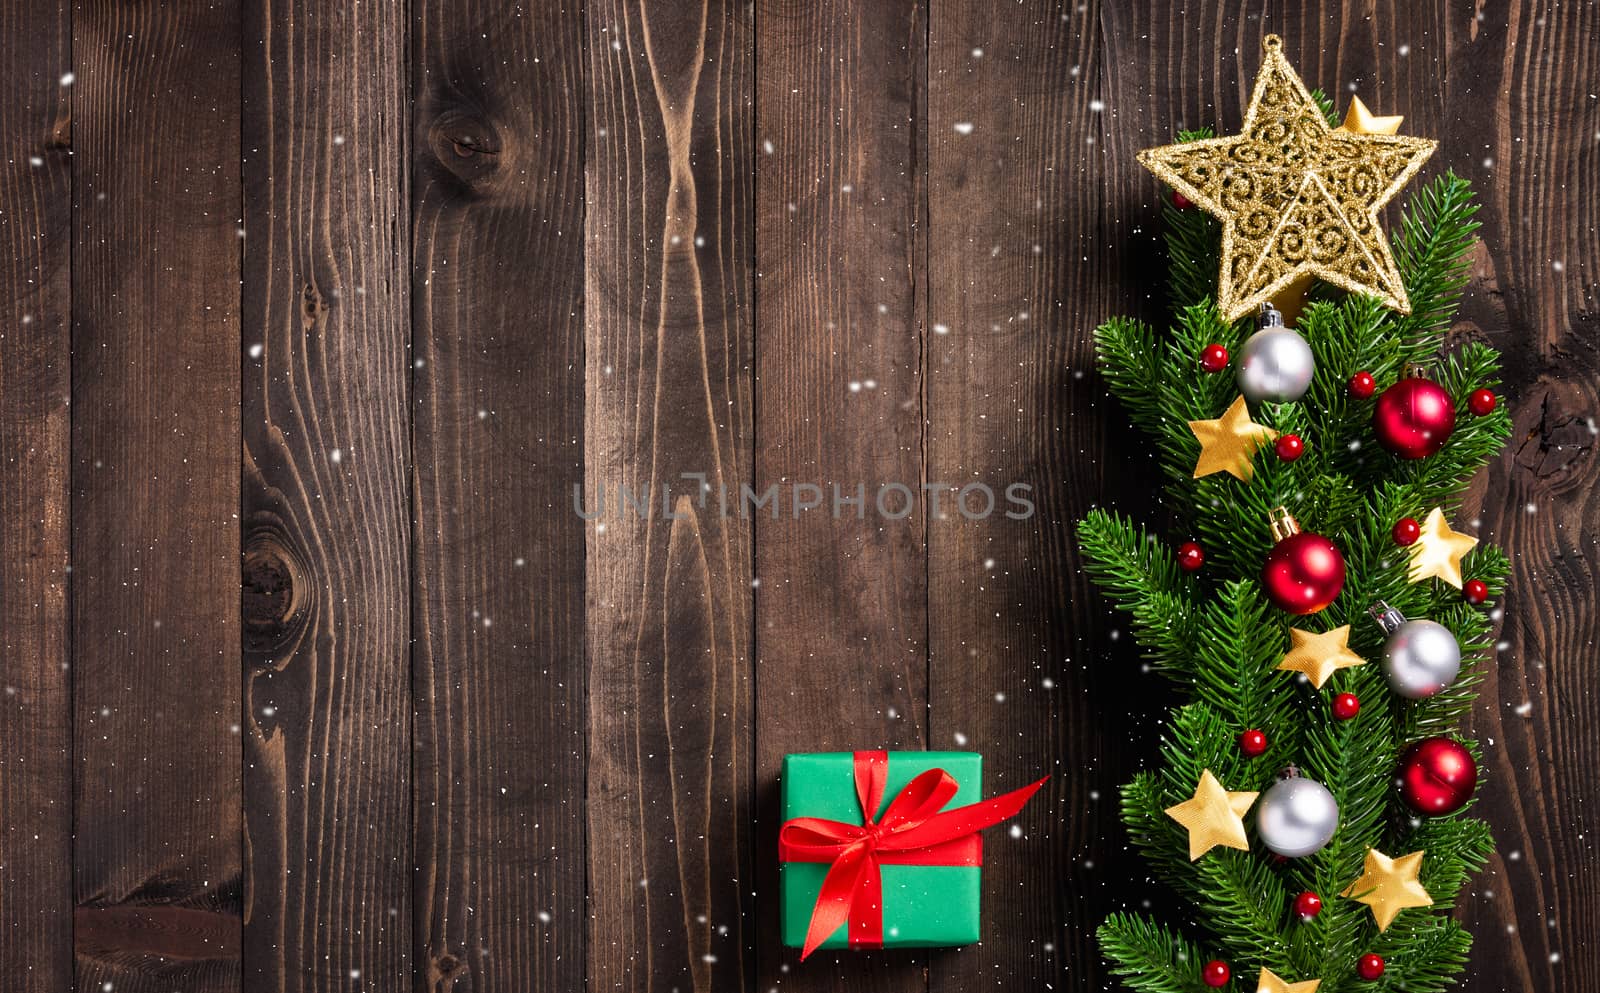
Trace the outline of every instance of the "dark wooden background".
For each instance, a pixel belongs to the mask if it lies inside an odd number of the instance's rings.
[[[8,991],[227,991],[1084,991],[1107,986],[1091,930],[1109,909],[1155,899],[1115,820],[1115,788],[1152,754],[1169,699],[1078,571],[1070,523],[1100,502],[1157,520],[1151,469],[1091,367],[1090,328],[1113,312],[1160,315],[1157,186],[1133,158],[1186,124],[1237,125],[1263,33],[1277,31],[1306,79],[1442,141],[1429,171],[1452,165],[1479,183],[1485,227],[1457,333],[1504,349],[1516,438],[1479,483],[1480,533],[1508,547],[1516,569],[1494,666],[1473,723],[1489,759],[1483,805],[1501,849],[1460,910],[1479,937],[1466,990],[1588,992],[1600,987],[1600,814],[1595,413],[1600,377],[1600,5],[1572,0],[1357,3],[1075,0],[414,0],[8,1],[0,5],[0,675],[0,980]],[[1047,792],[988,846],[984,943],[960,951],[797,957],[775,943],[775,775],[785,752],[875,746],[981,750],[991,792],[1053,772]],[[703,471],[713,484],[1029,481],[1040,513],[1032,520],[724,520],[681,501],[682,521],[584,523],[571,512],[571,489],[674,479]]]

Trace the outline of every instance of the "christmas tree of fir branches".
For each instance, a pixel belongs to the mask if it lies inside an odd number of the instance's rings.
[[[1128,988],[1149,993],[1208,993],[1201,969],[1215,959],[1231,966],[1231,988],[1254,990],[1262,968],[1291,983],[1319,979],[1318,993],[1391,989],[1420,993],[1447,988],[1465,963],[1472,938],[1448,914],[1465,882],[1493,850],[1489,827],[1467,811],[1422,819],[1404,805],[1395,786],[1396,764],[1408,745],[1431,735],[1455,736],[1479,759],[1478,747],[1456,735],[1484,674],[1492,627],[1487,612],[1438,579],[1408,582],[1408,556],[1392,537],[1393,524],[1440,507],[1453,520],[1469,480],[1502,446],[1510,431],[1504,403],[1487,416],[1471,416],[1465,400],[1473,390],[1497,387],[1498,353],[1477,342],[1440,354],[1466,278],[1476,210],[1467,181],[1447,172],[1414,192],[1391,239],[1413,310],[1403,315],[1368,297],[1317,286],[1296,325],[1315,353],[1315,376],[1299,402],[1258,405],[1253,421],[1305,440],[1304,455],[1285,462],[1266,444],[1256,453],[1249,483],[1222,473],[1192,479],[1200,444],[1186,422],[1219,417],[1239,393],[1231,369],[1208,375],[1196,358],[1216,342],[1234,353],[1255,328],[1254,321],[1224,322],[1215,306],[1221,226],[1202,210],[1164,209],[1172,314],[1170,328],[1160,333],[1136,319],[1116,318],[1097,330],[1100,367],[1133,424],[1154,440],[1167,483],[1166,505],[1175,518],[1158,532],[1106,509],[1091,513],[1078,529],[1091,578],[1131,619],[1131,632],[1154,668],[1176,682],[1183,699],[1164,728],[1159,767],[1140,774],[1122,789],[1122,819],[1154,877],[1169,885],[1187,910],[1115,914],[1098,931],[1103,951]],[[1250,851],[1218,848],[1191,862],[1185,830],[1163,810],[1190,798],[1207,769],[1230,791],[1265,791],[1288,765],[1331,790],[1341,814],[1330,843],[1310,856],[1283,860],[1262,846],[1249,813]],[[1457,425],[1443,451],[1411,462],[1389,454],[1374,440],[1373,400],[1353,398],[1347,384],[1357,371],[1370,371],[1381,390],[1418,364],[1457,401]],[[1312,617],[1293,617],[1270,605],[1259,576],[1271,545],[1270,514],[1285,506],[1304,529],[1333,539],[1345,557],[1348,578],[1333,605]],[[1447,626],[1463,649],[1461,676],[1434,697],[1410,701],[1393,693],[1378,662],[1386,634],[1367,614],[1377,601]],[[1366,905],[1341,895],[1361,874],[1369,848],[1394,855],[1424,851],[1420,880],[1434,906],[1404,911],[1383,931]],[[1277,667],[1290,647],[1290,626],[1321,631],[1351,624],[1350,648],[1368,664],[1339,670],[1321,688]],[[1480,543],[1465,559],[1463,572],[1498,596],[1509,570],[1503,551]],[[1181,569],[1173,550],[1184,537],[1199,541],[1206,561],[1195,574]],[[1248,758],[1237,739],[1248,728],[1265,732],[1266,753]],[[1294,911],[1295,896],[1305,890],[1322,896],[1321,913],[1305,919]],[[1376,982],[1361,977],[1357,962],[1368,953],[1382,956],[1387,968]],[[1359,697],[1359,715],[1341,721],[1330,704],[1340,692]],[[1181,134],[1180,142],[1211,136],[1202,131]]]

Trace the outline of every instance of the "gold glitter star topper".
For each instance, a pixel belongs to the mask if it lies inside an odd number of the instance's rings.
[[[1464,585],[1461,568],[1464,556],[1475,547],[1478,538],[1451,530],[1441,508],[1436,507],[1428,515],[1421,527],[1420,537],[1409,548],[1411,558],[1408,573],[1409,582],[1415,583],[1430,578],[1438,578],[1459,589]]]
[[[1191,799],[1165,809],[1165,813],[1189,832],[1189,856],[1192,861],[1198,859],[1212,848],[1219,846],[1249,851],[1249,845],[1242,818],[1259,795],[1255,792],[1228,792],[1208,769],[1203,772]]]
[[[1424,855],[1422,851],[1392,858],[1374,849],[1369,849],[1365,857],[1363,875],[1340,894],[1369,906],[1380,931],[1385,931],[1402,909],[1432,906],[1433,900],[1420,883],[1418,878]]]
[[[1350,625],[1343,625],[1323,633],[1314,633],[1291,628],[1291,649],[1284,657],[1276,669],[1303,673],[1319,690],[1336,670],[1365,664],[1365,660],[1351,651],[1348,645]]]
[[[1410,313],[1410,302],[1377,214],[1429,158],[1437,144],[1432,140],[1349,129],[1391,120],[1354,112],[1341,130],[1334,130],[1285,56],[1279,36],[1269,35],[1262,41],[1265,55],[1240,134],[1162,146],[1139,152],[1139,161],[1169,185],[1222,222],[1222,256],[1217,305],[1225,319],[1234,320],[1258,310],[1260,304],[1304,277],[1315,277],[1352,292],[1369,293],[1400,313]]]

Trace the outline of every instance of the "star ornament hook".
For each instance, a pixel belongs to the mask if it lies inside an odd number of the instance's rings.
[[[1263,40],[1264,60],[1239,134],[1161,146],[1139,152],[1139,161],[1163,181],[1222,222],[1222,260],[1216,299],[1224,318],[1236,321],[1297,281],[1311,276],[1352,292],[1370,294],[1401,313],[1410,313],[1410,302],[1378,214],[1420,169],[1437,146],[1433,140],[1333,126],[1282,52],[1282,39],[1270,34]],[[1365,114],[1359,121],[1390,121]]]

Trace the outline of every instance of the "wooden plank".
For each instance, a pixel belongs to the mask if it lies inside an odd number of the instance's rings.
[[[718,509],[721,490],[736,495],[751,479],[752,38],[747,12],[734,2],[654,4],[601,0],[587,8],[588,93],[586,335],[586,488],[592,499],[607,490],[607,513],[588,525],[589,706],[588,855],[590,885],[589,986],[595,990],[740,990],[750,988],[752,813],[750,523]],[[636,495],[649,486],[648,516],[616,507],[619,485]],[[699,485],[681,474],[702,473],[710,490],[701,506]]]
[[[230,5],[159,7],[95,1],[74,7],[74,51],[73,472],[74,888],[81,933],[95,938],[78,946],[78,989],[113,988],[124,993],[238,990],[241,881],[239,614],[239,20]],[[154,935],[185,929],[218,937],[175,959]]]
[[[925,989],[925,954],[822,953],[795,969],[797,951],[779,947],[777,846],[779,770],[785,753],[881,748],[925,748],[927,584],[922,506],[923,174],[926,7],[920,0],[842,0],[800,5],[768,1],[757,5],[756,162],[757,339],[757,492],[777,484],[786,499],[776,518],[756,516],[757,733],[761,832],[757,849],[759,989],[908,991]],[[796,514],[791,510],[795,485],[818,487],[821,506]]]
[[[928,470],[930,480],[960,486],[983,484],[996,494],[992,513],[980,489],[966,496],[970,519],[957,508],[929,526],[930,745],[984,752],[987,795],[1015,788],[1047,772],[1055,777],[1014,823],[1018,834],[992,831],[984,857],[984,944],[932,962],[930,990],[964,990],[997,983],[1017,989],[1100,989],[1104,983],[1093,932],[1113,904],[1105,879],[1139,878],[1116,816],[1114,788],[1157,743],[1128,740],[1127,726],[1152,727],[1161,702],[1153,677],[1141,676],[1130,645],[1115,643],[1109,611],[1080,573],[1071,524],[1111,493],[1124,510],[1146,513],[1151,472],[1131,463],[1120,418],[1093,371],[1092,327],[1130,307],[1137,293],[1115,241],[1133,222],[1109,207],[1132,165],[1105,156],[1099,5],[1024,1],[997,18],[989,5],[936,0],[931,4],[929,54],[929,321],[946,332],[930,335],[927,364]],[[1033,513],[1004,499],[1012,484],[1025,484]]]
[[[4,693],[0,698],[0,934],[0,972],[19,993],[49,993],[70,988],[72,980],[71,893],[71,721],[67,574],[69,561],[71,130],[70,24],[65,4],[0,6],[0,62],[9,68],[9,84],[0,96],[0,136],[7,145],[0,161],[0,299],[7,303],[0,321],[0,536],[0,664]]]
[[[251,6],[244,29],[243,106],[245,217],[243,308],[244,813],[246,848],[244,990],[400,989],[411,971],[409,796],[408,301],[404,124],[408,115],[404,12],[385,4],[354,5],[337,17],[323,16],[316,3],[282,0]]]
[[[1509,448],[1482,479],[1466,506],[1482,506],[1477,533],[1503,547],[1514,564],[1494,666],[1474,714],[1471,732],[1487,748],[1479,811],[1494,827],[1498,851],[1457,912],[1476,937],[1467,986],[1476,989],[1536,989],[1575,993],[1600,983],[1600,950],[1584,934],[1600,913],[1600,868],[1584,836],[1600,797],[1594,729],[1600,718],[1590,664],[1600,627],[1592,593],[1600,570],[1600,553],[1591,537],[1600,525],[1593,413],[1600,402],[1600,242],[1600,210],[1591,187],[1600,169],[1600,106],[1590,82],[1600,67],[1600,8],[1522,3],[1484,10],[1481,19],[1444,18],[1438,33],[1425,38],[1412,26],[1393,37],[1412,40],[1413,74],[1435,73],[1430,92],[1438,93],[1437,124],[1425,133],[1442,138],[1436,159],[1473,179],[1484,205],[1474,278],[1453,336],[1487,340],[1502,351],[1514,430]],[[1448,69],[1442,93],[1437,81],[1437,61]]]
[[[516,9],[501,3],[438,0],[415,5],[414,228],[416,603],[416,991],[431,993],[583,989],[585,961],[585,620],[583,523],[571,509],[572,487],[583,479],[583,116],[581,8],[542,1]]]

